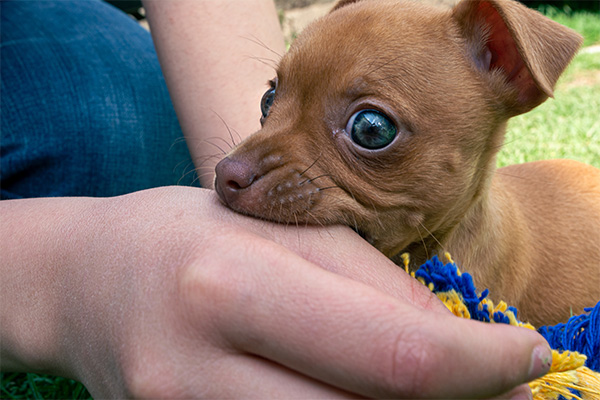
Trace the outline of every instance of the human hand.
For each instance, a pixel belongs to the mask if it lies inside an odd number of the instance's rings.
[[[43,303],[31,302],[31,295],[9,296],[11,288],[27,274],[3,264],[2,355],[14,368],[46,370],[81,380],[95,397],[315,398],[320,397],[489,397],[501,394],[543,373],[541,363],[530,359],[535,347],[548,348],[542,337],[528,330],[464,320],[451,316],[430,292],[348,229],[341,227],[314,228],[279,225],[240,216],[219,205],[213,192],[180,187],[155,189],[110,199],[39,199],[1,203],[19,222],[7,227],[15,233],[1,244],[5,260],[27,261],[29,266],[38,268],[38,275],[27,283],[45,296]],[[27,257],[8,244],[25,242],[37,249]],[[37,223],[36,235],[23,228]],[[51,232],[57,240],[47,240]],[[51,252],[40,252],[45,245]]]

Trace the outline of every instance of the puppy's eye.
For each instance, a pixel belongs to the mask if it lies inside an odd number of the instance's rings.
[[[352,141],[363,148],[374,150],[384,148],[393,141],[397,134],[397,129],[393,122],[385,115],[375,110],[367,109],[355,113],[349,120],[346,129],[350,134]]]
[[[269,111],[273,103],[275,95],[275,87],[274,89],[273,87],[266,91],[261,100],[261,107],[262,117],[263,119],[267,117],[269,113]]]

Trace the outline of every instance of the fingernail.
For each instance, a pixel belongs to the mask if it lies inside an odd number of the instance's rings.
[[[531,363],[529,370],[529,380],[533,380],[538,378],[546,374],[549,370],[551,366],[552,362],[552,352],[548,345],[544,344],[545,345],[539,345],[535,347],[532,353]]]

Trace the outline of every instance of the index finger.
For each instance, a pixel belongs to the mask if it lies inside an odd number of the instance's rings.
[[[219,331],[236,350],[260,356],[339,388],[370,397],[489,397],[503,393],[539,375],[543,368],[540,360],[550,353],[545,340],[535,332],[510,326],[490,325],[416,308],[405,301],[393,297],[370,286],[325,270],[266,240],[253,238],[251,247],[241,252],[246,262],[242,265],[237,253],[228,255],[235,272],[208,279],[213,285],[221,280],[221,299],[216,306],[220,313],[215,318]],[[204,274],[197,280],[201,286],[207,281]],[[230,240],[221,234],[218,240]]]
[[[212,200],[216,210],[221,213],[220,217],[227,219],[235,219],[235,225],[244,227],[257,235],[280,244],[296,253],[303,258],[322,268],[335,273],[366,284],[390,295],[419,307],[447,314],[447,309],[430,290],[411,277],[400,267],[394,263],[348,227],[340,226],[328,226],[324,227],[306,226],[301,227],[287,226],[256,219],[233,213],[219,202],[216,196],[212,196]]]

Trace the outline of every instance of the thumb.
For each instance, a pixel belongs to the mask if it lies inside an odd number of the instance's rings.
[[[422,360],[418,371],[412,371],[413,383],[412,390],[421,397],[463,398],[469,396],[484,398],[507,392],[522,384],[540,377],[547,373],[552,361],[551,349],[543,337],[533,330],[502,324],[491,324],[449,316],[430,315],[435,321],[421,320],[422,342],[422,351],[430,360]],[[400,367],[407,370],[411,368],[404,365]]]

